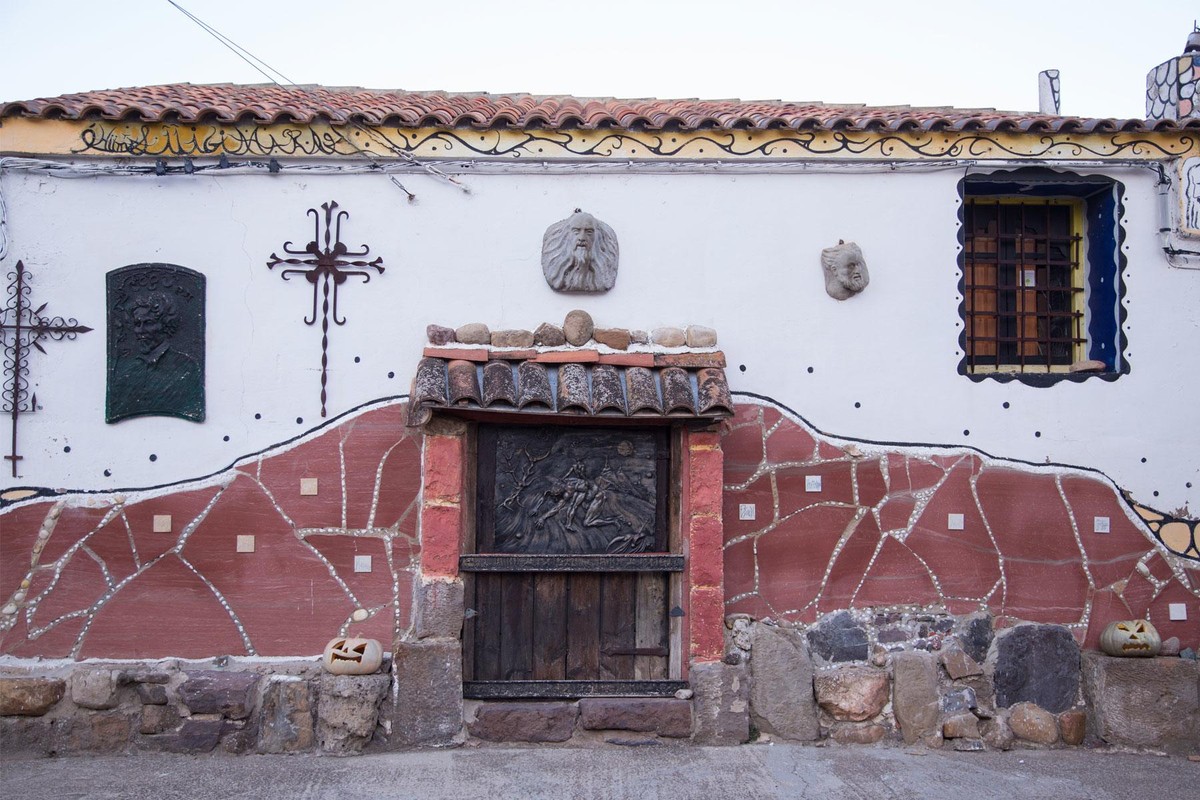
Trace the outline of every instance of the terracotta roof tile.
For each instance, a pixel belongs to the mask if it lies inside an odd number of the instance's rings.
[[[186,83],[83,92],[55,97],[0,103],[0,118],[87,119],[197,123],[358,122],[370,125],[431,126],[482,129],[500,127],[656,130],[747,129],[801,129],[902,131],[975,130],[1026,132],[1097,132],[1200,129],[1200,120],[1087,119],[985,109],[925,108],[905,106],[875,107],[804,102],[678,99],[629,99],[472,93],[416,92],[339,87],[213,84],[195,85]]]

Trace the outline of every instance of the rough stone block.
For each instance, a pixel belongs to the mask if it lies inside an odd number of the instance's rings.
[[[436,346],[442,346],[455,341],[455,330],[447,327],[434,324],[429,324],[427,327],[427,339],[430,344]]]
[[[500,702],[483,704],[477,710],[475,720],[468,725],[471,736],[492,741],[517,742],[559,742],[568,740],[573,732],[578,708],[573,703],[557,702]]]
[[[978,719],[971,713],[953,715],[943,722],[942,733],[944,738],[949,739],[966,738],[978,740],[981,736]]]
[[[393,740],[406,745],[436,745],[450,743],[461,732],[463,721],[462,686],[462,648],[459,640],[429,639],[398,644],[393,661],[397,688],[395,705],[391,710]]]
[[[308,681],[292,678],[275,678],[268,681],[263,692],[259,725],[258,750],[264,753],[285,753],[310,750],[315,744],[315,708],[313,686]]]
[[[161,684],[137,684],[137,693],[140,701],[146,705],[165,705],[168,701],[168,695],[166,686]]]
[[[868,641],[866,632],[849,613],[843,611],[824,618],[820,623],[807,632],[811,653],[828,662],[840,662],[867,659],[869,654]]]
[[[986,614],[980,614],[969,618],[964,624],[962,629],[958,636],[959,642],[964,652],[978,663],[982,663],[986,660],[993,637],[993,622],[991,616]]]
[[[886,736],[887,730],[883,726],[876,724],[867,724],[865,725],[846,725],[835,728],[830,736],[840,744],[876,744]]]
[[[1010,750],[1015,738],[1005,715],[991,719],[983,720],[979,724],[982,739],[989,748],[1000,750]]]
[[[567,342],[562,328],[549,323],[543,323],[534,330],[534,342],[535,346],[551,347],[558,347],[562,346]]]
[[[751,677],[750,704],[755,725],[761,730],[787,739],[810,741],[819,738],[819,725],[813,686],[814,671],[804,638],[799,632],[761,624],[754,625],[751,637]]]
[[[1001,634],[997,642],[997,656],[993,680],[995,685],[997,704],[1008,707],[1021,702],[1031,702],[1048,711],[1058,713],[1075,706],[1078,694],[1080,679],[1080,649],[1070,632],[1063,627],[1051,625],[1022,625]]]
[[[63,680],[55,678],[0,678],[0,716],[40,716],[44,714],[64,696],[66,686]]]
[[[587,698],[580,701],[580,726],[588,730],[624,730],[642,732],[654,732],[661,736],[675,738],[686,738],[692,734],[692,722],[691,703],[686,700],[671,698]]]
[[[906,743],[911,744],[923,739],[940,738],[939,713],[939,698],[935,657],[922,653],[908,652],[894,654],[893,659],[893,713]]]
[[[165,705],[146,705],[142,708],[139,727],[139,733],[146,735],[158,735],[174,729],[180,723],[180,715],[174,707]]]
[[[1085,738],[1087,721],[1085,711],[1081,709],[1074,709],[1058,714],[1058,724],[1062,740],[1065,744],[1075,746],[1081,745]]]
[[[98,710],[114,709],[118,702],[118,673],[110,669],[77,669],[70,677],[70,692],[72,702],[83,708]]]
[[[123,751],[129,746],[133,723],[128,715],[118,712],[107,713],[84,713],[58,720],[55,724],[56,753],[114,753]]]
[[[591,315],[585,311],[576,309],[569,312],[566,316],[562,328],[566,341],[574,346],[582,346],[591,340],[594,329],[594,323]]]
[[[464,618],[464,588],[461,580],[453,579],[422,579],[417,587],[414,612],[415,618],[415,633],[418,639],[435,637],[456,638],[460,636]]]
[[[1057,721],[1054,715],[1031,702],[1020,702],[1011,707],[1008,723],[1014,735],[1021,739],[1035,743],[1047,745],[1056,743],[1059,738]]]
[[[743,665],[731,665],[720,662],[699,662],[690,665],[689,682],[694,693],[695,741],[701,744],[737,744],[749,741],[749,677],[747,668]]]
[[[494,331],[491,332],[490,343],[493,347],[507,347],[528,348],[534,346],[534,333],[528,330],[516,329]]]
[[[219,714],[230,719],[244,719],[249,716],[256,698],[259,676],[252,673],[213,671],[186,672],[187,680],[178,688],[178,696],[193,714]]]
[[[844,666],[817,673],[814,680],[817,702],[821,709],[837,720],[859,722],[871,719],[880,713],[889,700],[890,680],[888,673],[881,669],[863,666]]]
[[[716,330],[710,327],[695,325],[689,325],[686,330],[685,334],[685,338],[687,346],[693,348],[699,348],[716,347],[718,338]]]
[[[959,679],[984,674],[978,662],[958,647],[942,650],[941,657],[942,664],[951,679]]]
[[[5,758],[22,757],[45,757],[55,754],[54,733],[54,722],[43,717],[15,716],[11,717],[0,717],[0,756]]]
[[[390,682],[390,674],[377,674],[361,676],[349,676],[322,675],[319,681],[318,722],[318,735],[321,748],[327,752],[344,755],[359,752],[370,740],[375,730],[379,714],[379,707],[387,692]]]
[[[1172,753],[1195,753],[1200,746],[1200,663],[1180,658],[1131,659],[1110,657],[1090,651],[1083,656],[1084,691],[1092,730],[1107,742],[1120,745],[1159,749]]]
[[[973,689],[968,686],[947,691],[942,697],[941,706],[943,713],[954,714],[971,710],[977,707],[976,695]]]
[[[667,347],[678,347],[686,345],[686,335],[683,329],[676,327],[662,327],[653,329],[650,333],[650,341],[657,345]]]
[[[459,343],[481,345],[486,345],[491,343],[491,336],[490,331],[487,325],[482,323],[468,323],[456,329],[455,333],[455,337]]]
[[[593,338],[598,342],[616,350],[627,350],[631,343],[631,337],[629,331],[625,329],[615,328],[595,328],[593,331]]]
[[[163,750],[175,753],[203,753],[210,752],[216,748],[223,730],[225,721],[219,718],[190,718],[185,720],[177,732],[147,740]]]

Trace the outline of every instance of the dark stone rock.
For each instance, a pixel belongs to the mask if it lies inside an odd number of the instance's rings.
[[[220,714],[230,719],[244,719],[249,716],[254,704],[259,676],[252,673],[216,671],[186,672],[187,679],[178,689],[178,696],[193,714]]]
[[[257,718],[248,720],[226,720],[220,744],[222,750],[228,753],[238,755],[250,752],[254,749],[259,737],[259,728]]]
[[[642,732],[654,732],[661,736],[675,738],[686,738],[692,735],[691,702],[674,698],[586,698],[579,701],[581,727],[588,730],[624,730]]]
[[[415,634],[418,639],[437,637],[456,638],[460,636],[464,618],[464,588],[461,580],[434,580],[421,580],[417,588],[414,609]]]
[[[456,341],[454,329],[434,324],[427,325],[427,338],[430,344],[436,346],[442,346]]]
[[[175,753],[203,753],[210,752],[216,748],[223,730],[225,721],[219,718],[190,718],[185,720],[176,733],[157,737],[147,740],[164,750]]]
[[[318,719],[318,737],[323,751],[341,755],[357,753],[368,743],[374,734],[379,715],[379,707],[387,692],[391,677],[386,674],[361,675],[322,675],[319,680]]]
[[[954,714],[969,711],[977,707],[975,691],[969,687],[964,687],[952,690],[943,695],[941,701],[941,705],[943,713]]]
[[[456,639],[427,639],[397,645],[394,656],[394,673],[397,686],[395,706],[390,709],[392,724],[391,739],[406,745],[434,745],[450,743],[461,731],[463,715],[462,694],[462,643]]]
[[[875,615],[875,625],[879,626],[897,623],[903,618],[902,614],[898,612],[882,612]]]
[[[736,744],[748,742],[750,734],[748,669],[743,665],[733,666],[718,662],[692,663],[689,674],[690,683],[694,693],[695,742],[702,744]]]
[[[986,749],[983,740],[978,738],[959,738],[954,740],[953,750],[960,752],[981,752]]]
[[[110,669],[77,669],[70,677],[70,689],[71,699],[78,707],[95,710],[106,710],[114,708],[118,702],[118,683],[119,673]]]
[[[137,686],[137,692],[139,699],[143,704],[150,705],[165,705],[168,701],[168,697],[166,685],[161,684],[139,683]]]
[[[983,663],[986,659],[993,637],[993,627],[992,618],[988,615],[972,616],[958,636],[963,651],[978,663]]]
[[[130,717],[120,712],[81,714],[58,720],[55,727],[56,752],[60,754],[71,753],[116,753],[124,751],[129,745],[133,727]]]
[[[146,735],[158,735],[174,729],[180,723],[180,715],[174,707],[165,705],[146,705],[142,707],[139,729],[139,733]]]
[[[1196,651],[1189,647],[1182,649],[1179,653],[1179,657],[1186,660],[1197,661],[1197,656]]]
[[[313,687],[310,682],[298,679],[276,678],[268,681],[263,693],[259,726],[258,751],[265,753],[278,753],[299,752],[311,749],[315,743],[315,707]]]
[[[534,345],[544,347],[559,347],[566,344],[566,339],[562,328],[549,323],[543,323],[534,330]]]
[[[907,641],[909,637],[909,633],[902,628],[896,627],[887,627],[878,631],[877,637],[877,641],[881,643],[897,643]]]
[[[615,328],[595,328],[593,331],[593,338],[599,343],[617,350],[627,350],[631,343],[631,337],[629,331],[625,329]]]
[[[0,757],[6,758],[19,757],[45,757],[55,754],[55,722],[43,717],[13,716],[15,717],[0,717]]]
[[[950,617],[944,617],[934,621],[932,628],[933,631],[941,633],[949,633],[954,628],[955,620]]]
[[[170,673],[162,671],[139,669],[126,670],[121,672],[119,678],[120,683],[125,684],[147,683],[150,684],[167,684],[170,680]]]
[[[566,341],[573,346],[582,346],[591,340],[594,329],[594,323],[591,316],[585,311],[576,309],[568,313],[564,321],[563,330]]]
[[[809,644],[813,653],[828,662],[837,662],[867,659],[869,654],[868,642],[866,632],[848,612],[842,611],[824,619],[820,624],[810,629],[807,633]]]
[[[1083,681],[1091,729],[1110,744],[1164,750],[1173,754],[1196,753],[1200,745],[1200,666],[1197,662],[1179,658],[1132,659],[1111,657],[1089,651],[1083,657]]]
[[[761,730],[788,739],[810,741],[819,738],[819,725],[813,686],[814,671],[804,638],[796,631],[760,624],[753,627],[752,640],[750,703],[755,725]]]
[[[493,347],[528,348],[534,346],[534,335],[531,331],[519,329],[510,329],[491,332],[490,342]]]
[[[491,741],[518,742],[562,742],[570,738],[573,732],[578,708],[574,704],[562,702],[499,702],[482,704],[477,710],[475,720],[468,725],[471,736]]]
[[[0,716],[40,716],[44,714],[64,696],[66,687],[64,680],[53,678],[0,678]]]
[[[1060,626],[1046,625],[1022,625],[1002,634],[997,643],[998,654],[993,678],[998,704],[1007,708],[1021,702],[1031,702],[1048,711],[1056,713],[1066,710],[1074,705],[1078,695],[1080,679],[1080,650],[1070,632]]]
[[[490,330],[486,324],[480,323],[468,323],[456,329],[455,336],[459,343],[478,345],[490,345],[491,341],[491,335]]]
[[[920,740],[940,740],[939,704],[936,661],[933,657],[916,652],[896,653],[893,657],[893,712],[906,744],[912,744]]]

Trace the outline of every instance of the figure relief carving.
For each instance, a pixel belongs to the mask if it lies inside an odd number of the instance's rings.
[[[617,276],[619,253],[617,237],[612,228],[589,213],[576,209],[572,216],[550,225],[543,236],[542,265],[546,281],[555,291],[594,293],[606,292],[614,286]]]
[[[863,291],[869,283],[869,273],[861,250],[856,243],[839,240],[838,244],[822,250],[821,257],[827,292],[833,299],[845,300]]]

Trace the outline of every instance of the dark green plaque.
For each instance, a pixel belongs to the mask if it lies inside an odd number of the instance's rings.
[[[106,422],[113,423],[132,417],[153,415],[178,417],[199,422],[205,419],[205,276],[193,270],[172,264],[151,263],[131,265],[107,273],[107,379]]]

